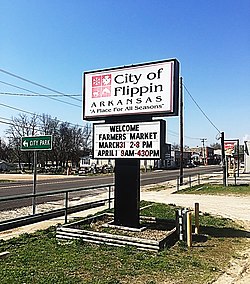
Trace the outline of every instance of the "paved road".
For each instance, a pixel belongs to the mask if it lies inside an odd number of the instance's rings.
[[[54,190],[68,189],[75,188],[82,188],[90,186],[98,186],[106,184],[110,184],[114,183],[114,175],[100,176],[91,176],[69,177],[58,178],[48,179],[42,179],[42,174],[40,177],[38,174],[37,181],[37,185],[36,189],[37,193],[42,192],[46,192]],[[19,180],[14,182],[8,183],[0,183],[0,197],[18,195],[24,194],[28,194],[33,192],[33,183],[32,179],[30,180]],[[141,174],[141,186],[163,182],[171,180],[176,180],[179,174],[179,170],[159,170],[157,171],[149,172]],[[209,166],[205,167],[198,167],[196,168],[184,169],[184,175],[194,175],[200,173],[207,173],[217,171],[221,171],[221,167],[217,166]],[[17,202],[10,202],[2,204],[0,210],[4,210],[31,205],[31,200],[21,200]],[[79,193],[76,195],[83,197],[87,195],[99,194],[101,190],[95,190],[95,192],[92,190]],[[47,201],[58,200],[61,196],[54,196],[56,197],[43,198],[37,201],[38,203]],[[3,176],[0,177],[3,179]]]
[[[61,178],[53,177],[53,179],[44,179],[42,175],[37,175],[37,192],[43,192],[55,190],[84,187],[106,184],[114,183],[114,175],[100,176],[75,176],[65,177]],[[18,180],[18,177],[16,177],[16,181],[9,183],[0,183],[0,197],[7,196],[22,194],[32,193],[33,188],[33,184],[32,177],[28,180]],[[172,180],[177,178],[179,174],[179,170],[157,170],[152,172],[142,173],[141,176],[141,186]],[[184,175],[194,175],[200,173],[208,173],[216,171],[221,171],[221,167],[217,166],[209,166],[205,167],[201,167],[186,169],[184,169]],[[0,174],[0,179],[11,179],[11,174],[6,177]]]

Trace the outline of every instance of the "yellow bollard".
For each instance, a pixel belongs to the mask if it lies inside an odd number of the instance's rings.
[[[195,234],[199,234],[199,203],[195,203]]]
[[[192,246],[192,214],[191,212],[187,212],[187,246],[190,247]]]

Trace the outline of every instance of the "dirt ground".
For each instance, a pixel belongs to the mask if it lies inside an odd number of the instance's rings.
[[[15,181],[28,180],[32,181],[33,179],[33,174],[7,174],[3,173],[5,174],[0,174],[0,180],[6,180]],[[65,178],[65,177],[69,178],[73,178],[76,176],[70,175],[56,175],[42,174],[38,174],[37,177],[40,180],[45,180],[59,178]]]

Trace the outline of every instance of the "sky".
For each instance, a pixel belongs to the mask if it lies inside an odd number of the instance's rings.
[[[82,111],[82,75],[84,71],[176,58],[180,63],[180,74],[183,78],[184,88],[184,144],[190,146],[202,146],[201,139],[206,139],[207,146],[220,141],[220,132],[225,132],[225,139],[240,139],[241,143],[245,140],[250,140],[250,19],[249,15],[250,7],[249,0],[134,0],[119,1],[113,0],[0,0],[0,137],[5,138],[9,120],[24,112],[47,114],[60,120],[84,126]],[[179,143],[179,116],[167,118],[167,139],[169,143]],[[13,74],[49,88],[43,88],[13,76]],[[58,92],[65,95],[55,97]]]

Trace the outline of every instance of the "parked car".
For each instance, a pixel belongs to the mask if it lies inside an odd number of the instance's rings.
[[[110,173],[114,172],[114,167],[110,164],[106,164],[102,166],[101,172],[105,174],[106,173]]]

